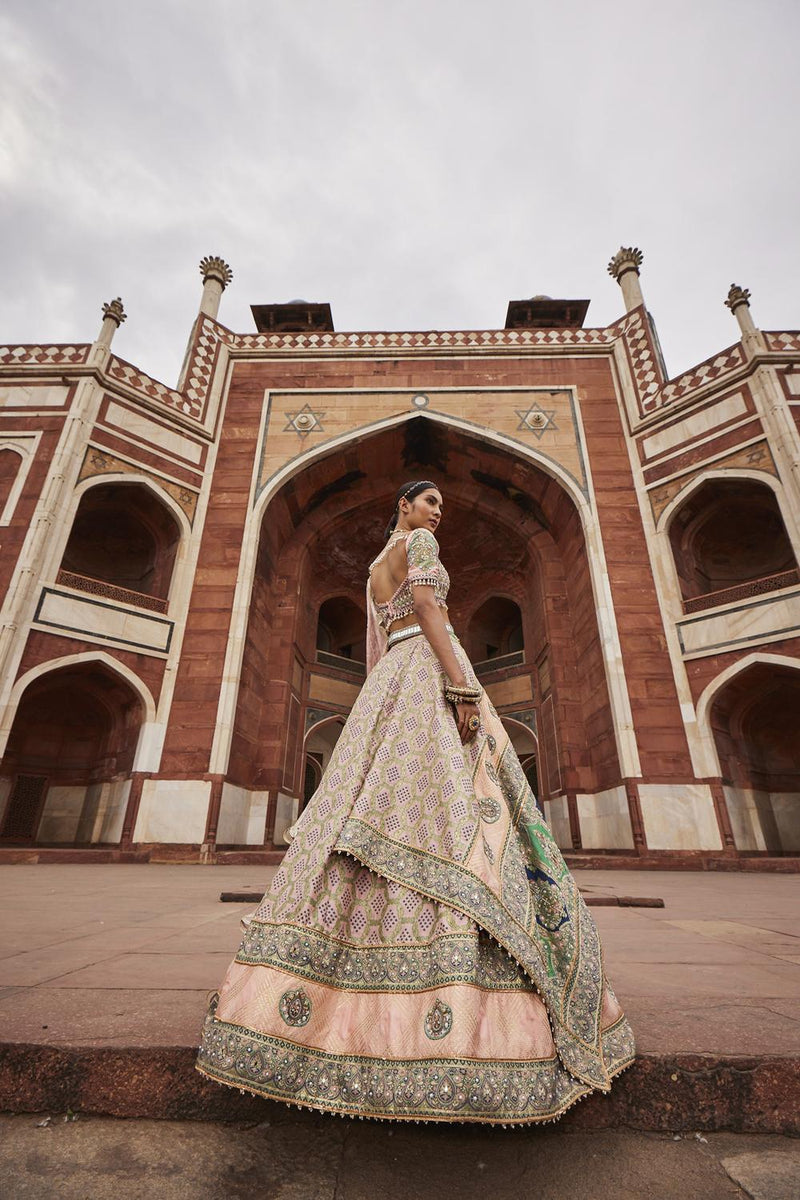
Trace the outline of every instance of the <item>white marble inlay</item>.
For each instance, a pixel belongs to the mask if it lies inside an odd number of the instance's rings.
[[[109,425],[118,427],[140,440],[173,453],[191,462],[199,463],[202,456],[202,445],[132,410],[112,402],[108,406],[105,422]]]
[[[36,838],[37,843],[71,843],[75,841],[87,791],[86,785],[55,785],[48,789]]]
[[[69,388],[61,385],[41,386],[33,386],[13,385],[0,388],[0,408],[26,408],[63,407],[66,402]]]
[[[217,833],[217,845],[263,845],[269,793],[265,791],[253,791],[225,782],[223,786]]]
[[[654,850],[684,849],[689,850],[721,850],[722,844],[710,790],[706,784],[639,784],[640,801],[648,848]]]
[[[297,818],[299,810],[299,799],[284,793],[278,792],[273,842],[288,844],[290,840],[286,835],[287,830],[291,827]]]
[[[586,849],[634,849],[634,843],[625,787],[619,786],[596,794],[580,794],[576,796],[579,818],[582,847]]]
[[[203,844],[211,787],[211,781],[191,780],[145,780],[134,835],[134,841],[194,844]]]
[[[800,395],[800,373],[795,372],[786,375],[786,379],[789,392],[793,395]]]
[[[780,844],[780,849],[785,852],[797,853],[800,849],[800,793],[771,793],[771,801]]]
[[[63,592],[44,589],[36,618],[37,623],[71,632],[123,643],[162,652],[167,652],[172,622],[151,617],[110,601],[91,600]]]
[[[750,601],[739,602],[728,610],[702,617],[698,617],[676,622],[684,654],[710,653],[718,648],[732,643],[741,644],[755,640],[760,641],[776,636],[792,636],[800,627],[800,593],[793,593],[782,598],[768,599],[757,597]]]
[[[572,841],[569,821],[567,800],[565,796],[558,796],[546,802],[544,808],[546,820],[550,828],[557,846],[562,850],[572,850]]]
[[[747,408],[744,396],[739,392],[723,400],[685,418],[681,421],[644,439],[642,444],[646,458],[652,458],[675,446],[688,441],[746,412]]]
[[[800,793],[777,793],[740,787],[724,787],[726,800],[737,849],[746,851],[793,852],[800,850]]]

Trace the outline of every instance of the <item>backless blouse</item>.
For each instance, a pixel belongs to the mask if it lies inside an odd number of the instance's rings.
[[[385,651],[389,628],[394,621],[414,613],[413,589],[414,585],[433,586],[437,603],[442,607],[446,606],[450,582],[449,576],[439,557],[439,546],[433,534],[424,527],[409,531],[402,531],[391,536],[385,547],[370,565],[366,588],[367,610],[367,667],[368,673]],[[372,570],[385,556],[393,545],[403,537],[407,538],[406,545],[408,568],[406,577],[389,600],[380,603],[375,599],[371,584]]]

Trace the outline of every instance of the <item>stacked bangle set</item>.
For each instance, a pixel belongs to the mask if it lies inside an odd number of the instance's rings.
[[[469,704],[478,704],[483,694],[483,689],[466,686],[461,687],[447,683],[444,689],[445,699],[455,707],[460,703]],[[468,729],[474,733],[480,728],[480,719],[477,714],[473,714],[468,718],[467,725]]]

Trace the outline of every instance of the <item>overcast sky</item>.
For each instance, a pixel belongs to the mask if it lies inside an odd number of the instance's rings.
[[[207,253],[223,255],[235,272],[219,313],[223,323],[240,332],[254,329],[249,304],[304,299],[330,301],[338,330],[502,328],[508,301],[536,294],[591,299],[587,325],[608,325],[622,312],[621,294],[605,266],[621,243],[643,249],[642,285],[673,375],[737,340],[737,324],[722,303],[732,281],[751,287],[753,317],[762,328],[799,328],[800,5],[795,0],[573,1],[467,0],[7,0],[0,24],[0,193],[5,270],[0,300],[0,341],[91,341],[98,333],[101,302],[120,294],[129,316],[115,340],[116,352],[167,383],[175,383],[201,290],[197,261]]]

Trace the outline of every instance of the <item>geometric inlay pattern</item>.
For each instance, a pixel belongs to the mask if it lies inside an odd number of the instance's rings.
[[[515,410],[520,422],[517,427],[518,431],[532,432],[539,440],[546,430],[557,430],[558,428],[554,420],[556,410],[545,410],[538,404],[532,404],[528,410]]]
[[[283,428],[283,432],[295,432],[304,439],[311,432],[325,432],[321,420],[326,416],[325,412],[316,412],[306,403],[301,409],[295,412],[285,412],[284,414],[287,418],[287,423]]]

